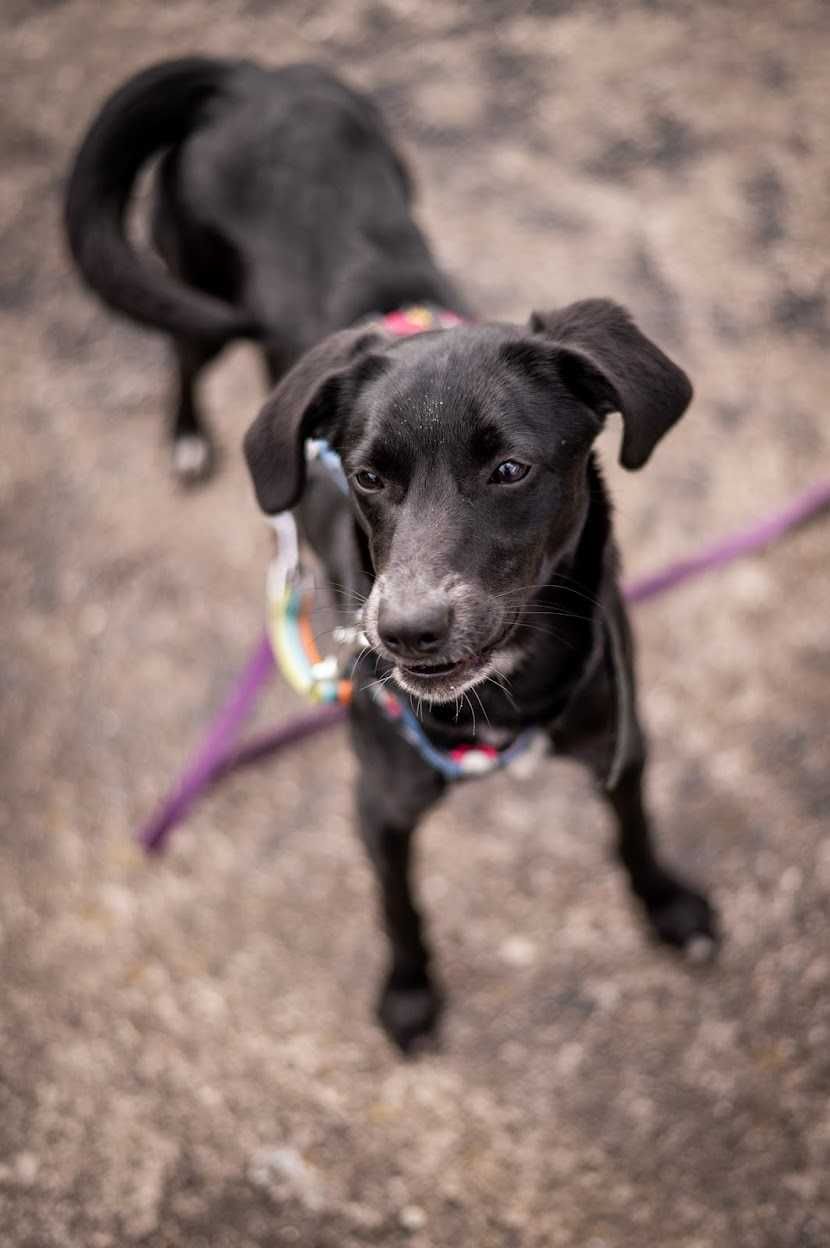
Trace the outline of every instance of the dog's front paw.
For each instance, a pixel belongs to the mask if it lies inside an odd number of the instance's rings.
[[[377,1016],[387,1035],[404,1054],[410,1055],[425,1041],[434,1034],[443,1008],[443,998],[437,988],[427,979],[417,984],[399,982],[394,974],[390,974],[383,987],[377,1005]]]
[[[666,880],[657,897],[646,902],[647,915],[655,935],[662,942],[682,951],[689,960],[697,963],[711,961],[717,952],[720,941],[717,913],[704,896],[679,881]]]

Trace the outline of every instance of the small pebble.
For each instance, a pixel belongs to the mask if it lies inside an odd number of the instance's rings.
[[[531,965],[536,961],[537,950],[535,944],[527,938],[518,935],[507,938],[500,946],[499,953],[503,961],[509,965],[516,967],[526,967]]]
[[[414,1205],[407,1205],[400,1210],[399,1217],[399,1221],[401,1225],[405,1230],[413,1232],[420,1230],[426,1225],[427,1219],[425,1212],[421,1207]]]

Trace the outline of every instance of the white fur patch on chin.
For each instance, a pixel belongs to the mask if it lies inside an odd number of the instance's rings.
[[[181,480],[189,482],[197,481],[203,478],[209,470],[212,458],[210,446],[206,438],[196,435],[187,435],[176,440],[173,447],[172,462],[175,474]]]
[[[397,665],[393,669],[393,677],[399,687],[411,695],[421,699],[427,703],[448,703],[457,701],[462,695],[487,678],[494,670],[492,662],[488,661],[479,671],[462,681],[455,683],[449,681],[431,680],[427,688],[415,684]]]

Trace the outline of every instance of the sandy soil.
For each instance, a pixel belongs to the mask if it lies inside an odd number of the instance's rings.
[[[197,808],[163,859],[145,862],[130,839],[222,700],[260,630],[263,568],[270,548],[239,457],[239,436],[258,406],[260,381],[251,351],[238,350],[215,369],[206,392],[226,454],[220,477],[186,497],[169,481],[160,430],[169,384],[162,342],[112,319],[82,293],[67,266],[58,230],[61,183],[73,145],[102,95],[145,62],[194,49],[280,61],[322,58],[377,92],[419,175],[422,222],[482,314],[513,318],[587,294],[619,297],[695,378],[697,402],[645,473],[628,477],[615,467],[616,429],[603,442],[628,569],[644,571],[779,504],[828,470],[828,13],[821,1],[708,3],[321,2],[5,0],[0,306],[4,411],[0,440],[4,665],[0,802],[0,1240],[10,1248],[389,1246],[428,1248],[826,1248],[830,1243],[830,841],[827,523],[637,612],[645,709],[655,747],[651,794],[672,859],[715,891],[729,937],[719,967],[694,974],[648,944],[607,855],[608,826],[578,770],[552,764],[530,785],[497,778],[455,794],[423,831],[420,878],[452,1003],[441,1052],[407,1065],[391,1051],[369,1017],[381,955],[368,873],[349,826],[351,757],[337,733],[229,782]],[[288,715],[297,703],[277,681],[262,701],[263,723]]]

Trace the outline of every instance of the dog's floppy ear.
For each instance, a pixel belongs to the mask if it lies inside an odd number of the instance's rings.
[[[295,506],[302,492],[305,479],[305,440],[317,434],[330,432],[340,412],[372,369],[373,360],[381,367],[380,359],[370,353],[387,341],[381,333],[364,329],[353,329],[335,333],[304,354],[276,386],[245,436],[244,451],[259,505],[269,516]]]
[[[621,413],[625,426],[619,462],[628,469],[638,469],[645,464],[658,441],[684,413],[692,398],[692,387],[687,375],[638,329],[625,309],[609,300],[592,299],[574,303],[559,311],[532,314],[529,325],[533,334],[542,334],[547,342],[557,347],[556,362],[561,379],[577,397],[602,418],[614,410]]]

